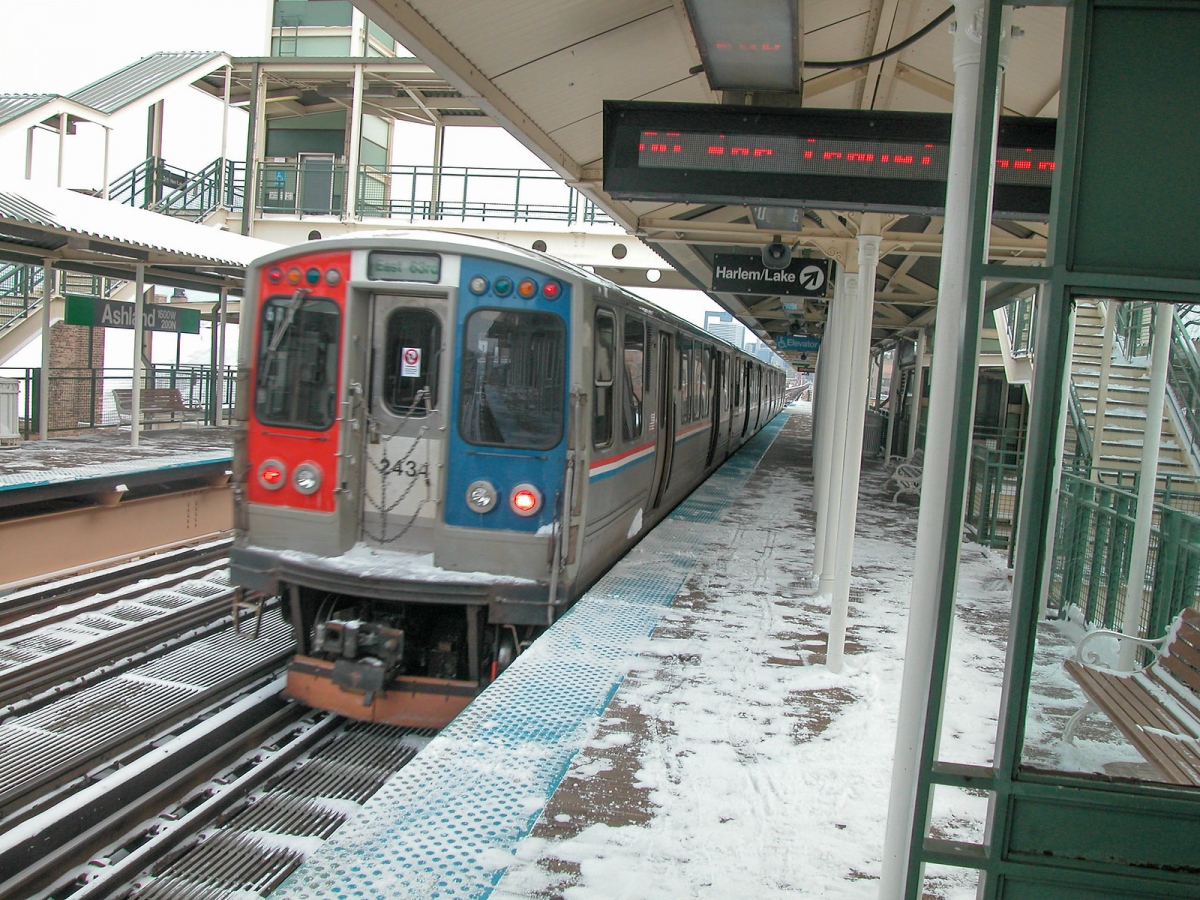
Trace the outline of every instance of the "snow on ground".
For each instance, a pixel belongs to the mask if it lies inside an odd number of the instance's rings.
[[[854,560],[846,664],[840,675],[823,667],[828,610],[811,589],[813,534],[810,408],[797,403],[791,419],[711,539],[711,544],[654,635],[634,648],[627,676],[588,746],[580,753],[530,836],[523,841],[492,897],[587,898],[783,897],[876,898],[898,706],[917,507],[891,503],[879,464],[864,466]],[[1009,614],[1010,581],[1002,553],[964,542],[960,571],[960,593],[940,757],[985,765],[992,760]],[[1035,736],[1053,750],[1031,751],[1044,764],[1058,758],[1062,722],[1081,702],[1059,663],[1073,637],[1046,625],[1054,657],[1039,665],[1038,676],[1051,690],[1038,704]],[[960,792],[938,792],[932,831],[942,838],[980,840],[987,799]],[[927,878],[927,896],[956,900],[974,897],[975,873],[942,869]]]

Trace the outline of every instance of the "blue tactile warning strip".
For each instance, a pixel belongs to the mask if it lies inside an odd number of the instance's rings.
[[[341,829],[272,895],[273,900],[317,900],[321,898],[487,898],[505,871],[519,841],[528,834],[577,753],[586,743],[621,681],[632,641],[650,635],[708,543],[708,526],[719,521],[789,417],[782,413],[684,502],[571,609],[365,806],[361,814]]]

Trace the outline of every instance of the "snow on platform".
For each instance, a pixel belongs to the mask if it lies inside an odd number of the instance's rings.
[[[24,441],[12,447],[0,450],[0,491],[13,491],[99,478],[126,477],[137,474],[232,461],[232,427],[198,428],[152,431],[144,431],[140,436],[138,448],[131,447],[128,429],[95,430],[81,435],[55,438],[45,441]]]
[[[837,675],[824,668],[828,608],[811,591],[813,529],[810,406],[797,403],[685,502],[585,597],[278,890],[271,898],[597,898],[877,898],[917,518],[915,505],[891,504],[881,464],[866,462],[862,477],[845,669]],[[992,757],[1008,621],[1010,585],[1004,559],[997,552],[964,542],[942,758],[985,766]],[[1051,762],[1063,722],[1083,702],[1056,661],[1048,661],[1036,676],[1045,689],[1030,727]],[[934,832],[951,839],[979,839],[986,811],[983,798],[960,795],[940,804],[934,811]],[[937,873],[928,894],[948,900],[975,896],[971,872]]]

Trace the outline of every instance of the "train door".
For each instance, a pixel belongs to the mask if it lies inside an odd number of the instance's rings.
[[[749,427],[751,414],[753,407],[753,398],[751,394],[751,385],[752,387],[751,374],[752,370],[749,362],[744,363],[743,377],[744,417],[741,432],[742,437],[746,436]]]
[[[659,330],[657,345],[657,369],[655,375],[657,390],[654,420],[651,426],[655,433],[655,469],[650,495],[652,509],[656,509],[661,505],[670,476],[674,445],[674,405],[673,352],[671,334]]]
[[[366,403],[366,453],[363,496],[362,531],[365,542],[391,549],[432,550],[431,530],[436,514],[445,420],[446,334],[447,299],[375,294],[372,299],[372,325],[369,355],[371,375]]]
[[[711,406],[711,419],[712,423],[709,448],[704,468],[712,467],[721,435],[721,418],[724,354],[716,350],[709,350],[709,356],[710,372],[709,383],[712,387]]]

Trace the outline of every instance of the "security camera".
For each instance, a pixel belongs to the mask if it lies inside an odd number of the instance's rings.
[[[764,268],[780,270],[787,268],[792,258],[791,248],[776,237],[774,241],[763,246],[761,255]]]

